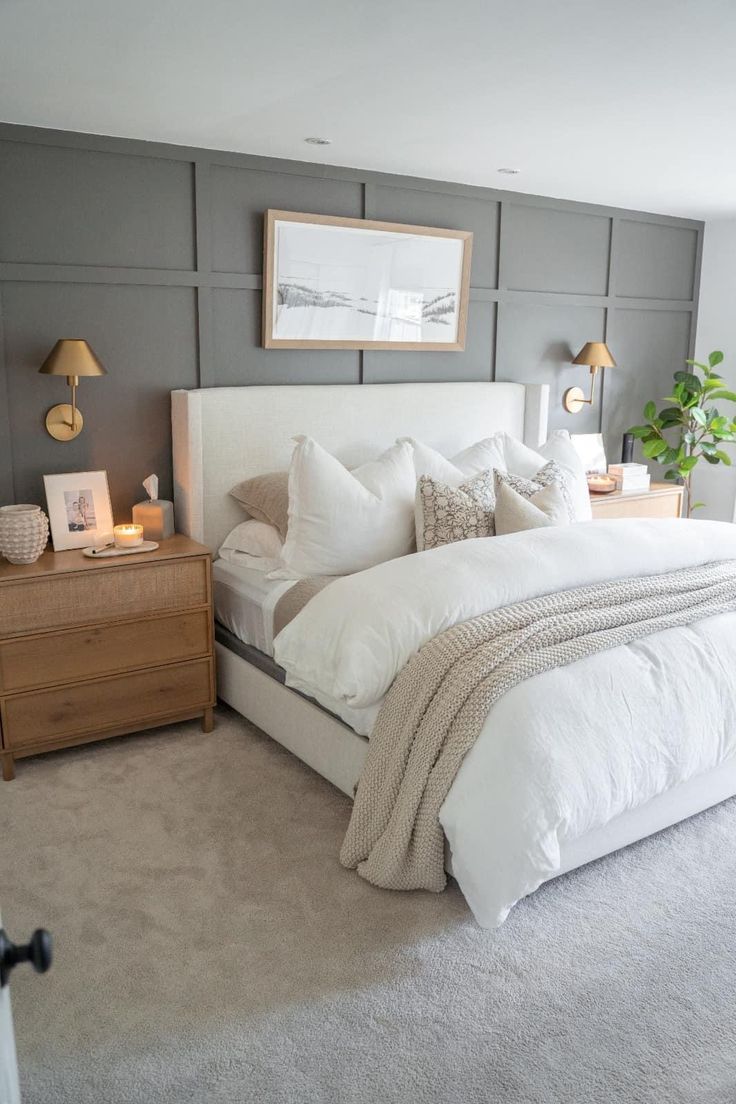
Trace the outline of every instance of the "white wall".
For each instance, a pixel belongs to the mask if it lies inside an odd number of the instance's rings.
[[[736,218],[706,222],[696,342],[696,359],[705,361],[709,352],[718,348],[724,352],[723,375],[730,388],[736,391]],[[734,506],[736,498],[736,445],[726,446],[734,461],[734,468],[721,465],[711,467],[702,461],[694,475],[695,499],[706,502],[706,507],[696,512],[696,517],[732,521],[734,517]],[[734,415],[736,407],[729,403],[724,411]]]

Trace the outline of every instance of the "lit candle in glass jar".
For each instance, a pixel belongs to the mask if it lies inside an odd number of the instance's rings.
[[[617,484],[615,478],[607,474],[601,473],[599,474],[589,474],[587,478],[588,487],[590,492],[600,494],[610,493],[616,489]]]
[[[114,526],[113,534],[115,546],[119,548],[126,548],[138,546],[143,542],[143,526],[139,524],[129,523]]]

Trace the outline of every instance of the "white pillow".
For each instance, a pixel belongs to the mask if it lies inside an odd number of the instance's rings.
[[[471,477],[493,468],[505,468],[503,446],[498,437],[487,438],[470,446],[448,460],[435,449],[412,438],[400,438],[397,443],[406,442],[412,446],[415,472],[418,479],[424,475],[453,487],[457,487]]]
[[[545,444],[537,452],[506,433],[496,434],[495,439],[503,450],[506,471],[529,478],[533,477],[546,462],[554,460],[566,476],[571,497],[576,521],[591,520],[592,514],[585,470],[566,429],[552,432]]]
[[[228,562],[239,563],[260,571],[271,571],[279,567],[283,543],[276,527],[258,520],[251,519],[237,525],[226,537],[218,552],[219,557]]]
[[[385,561],[410,553],[414,548],[414,501],[416,480],[411,446],[405,442],[391,447],[378,458],[350,471],[310,437],[299,436],[293,455],[289,472],[289,525],[281,555],[285,570],[278,574],[288,577],[316,575],[342,575],[360,571]]]

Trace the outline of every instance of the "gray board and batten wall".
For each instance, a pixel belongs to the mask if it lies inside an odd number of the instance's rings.
[[[116,520],[127,520],[131,504],[143,497],[140,481],[154,470],[161,476],[161,496],[171,496],[170,390],[230,385],[485,380],[537,381],[551,383],[551,427],[581,432],[605,431],[611,456],[617,460],[622,431],[639,418],[645,399],[668,394],[670,376],[693,351],[703,232],[700,222],[481,188],[331,166],[0,124],[0,502],[44,502],[42,474],[105,468],[108,472]],[[263,213],[267,207],[469,230],[474,234],[468,333],[464,352],[430,352],[262,349],[260,328]],[[78,396],[86,427],[76,440],[62,445],[48,436],[43,425],[47,408],[68,398],[64,380],[37,374],[38,367],[59,337],[86,337],[109,371],[104,378],[82,379]],[[622,368],[607,371],[602,398],[576,417],[561,407],[562,392],[572,384],[588,387],[588,370],[568,363],[587,340],[606,340]]]

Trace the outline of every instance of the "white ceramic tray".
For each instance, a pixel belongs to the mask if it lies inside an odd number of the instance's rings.
[[[92,547],[88,547],[83,550],[84,557],[97,559],[123,556],[154,551],[159,547],[158,543],[153,541],[144,541],[140,544],[132,547],[119,548],[113,546],[105,547],[99,551]]]

